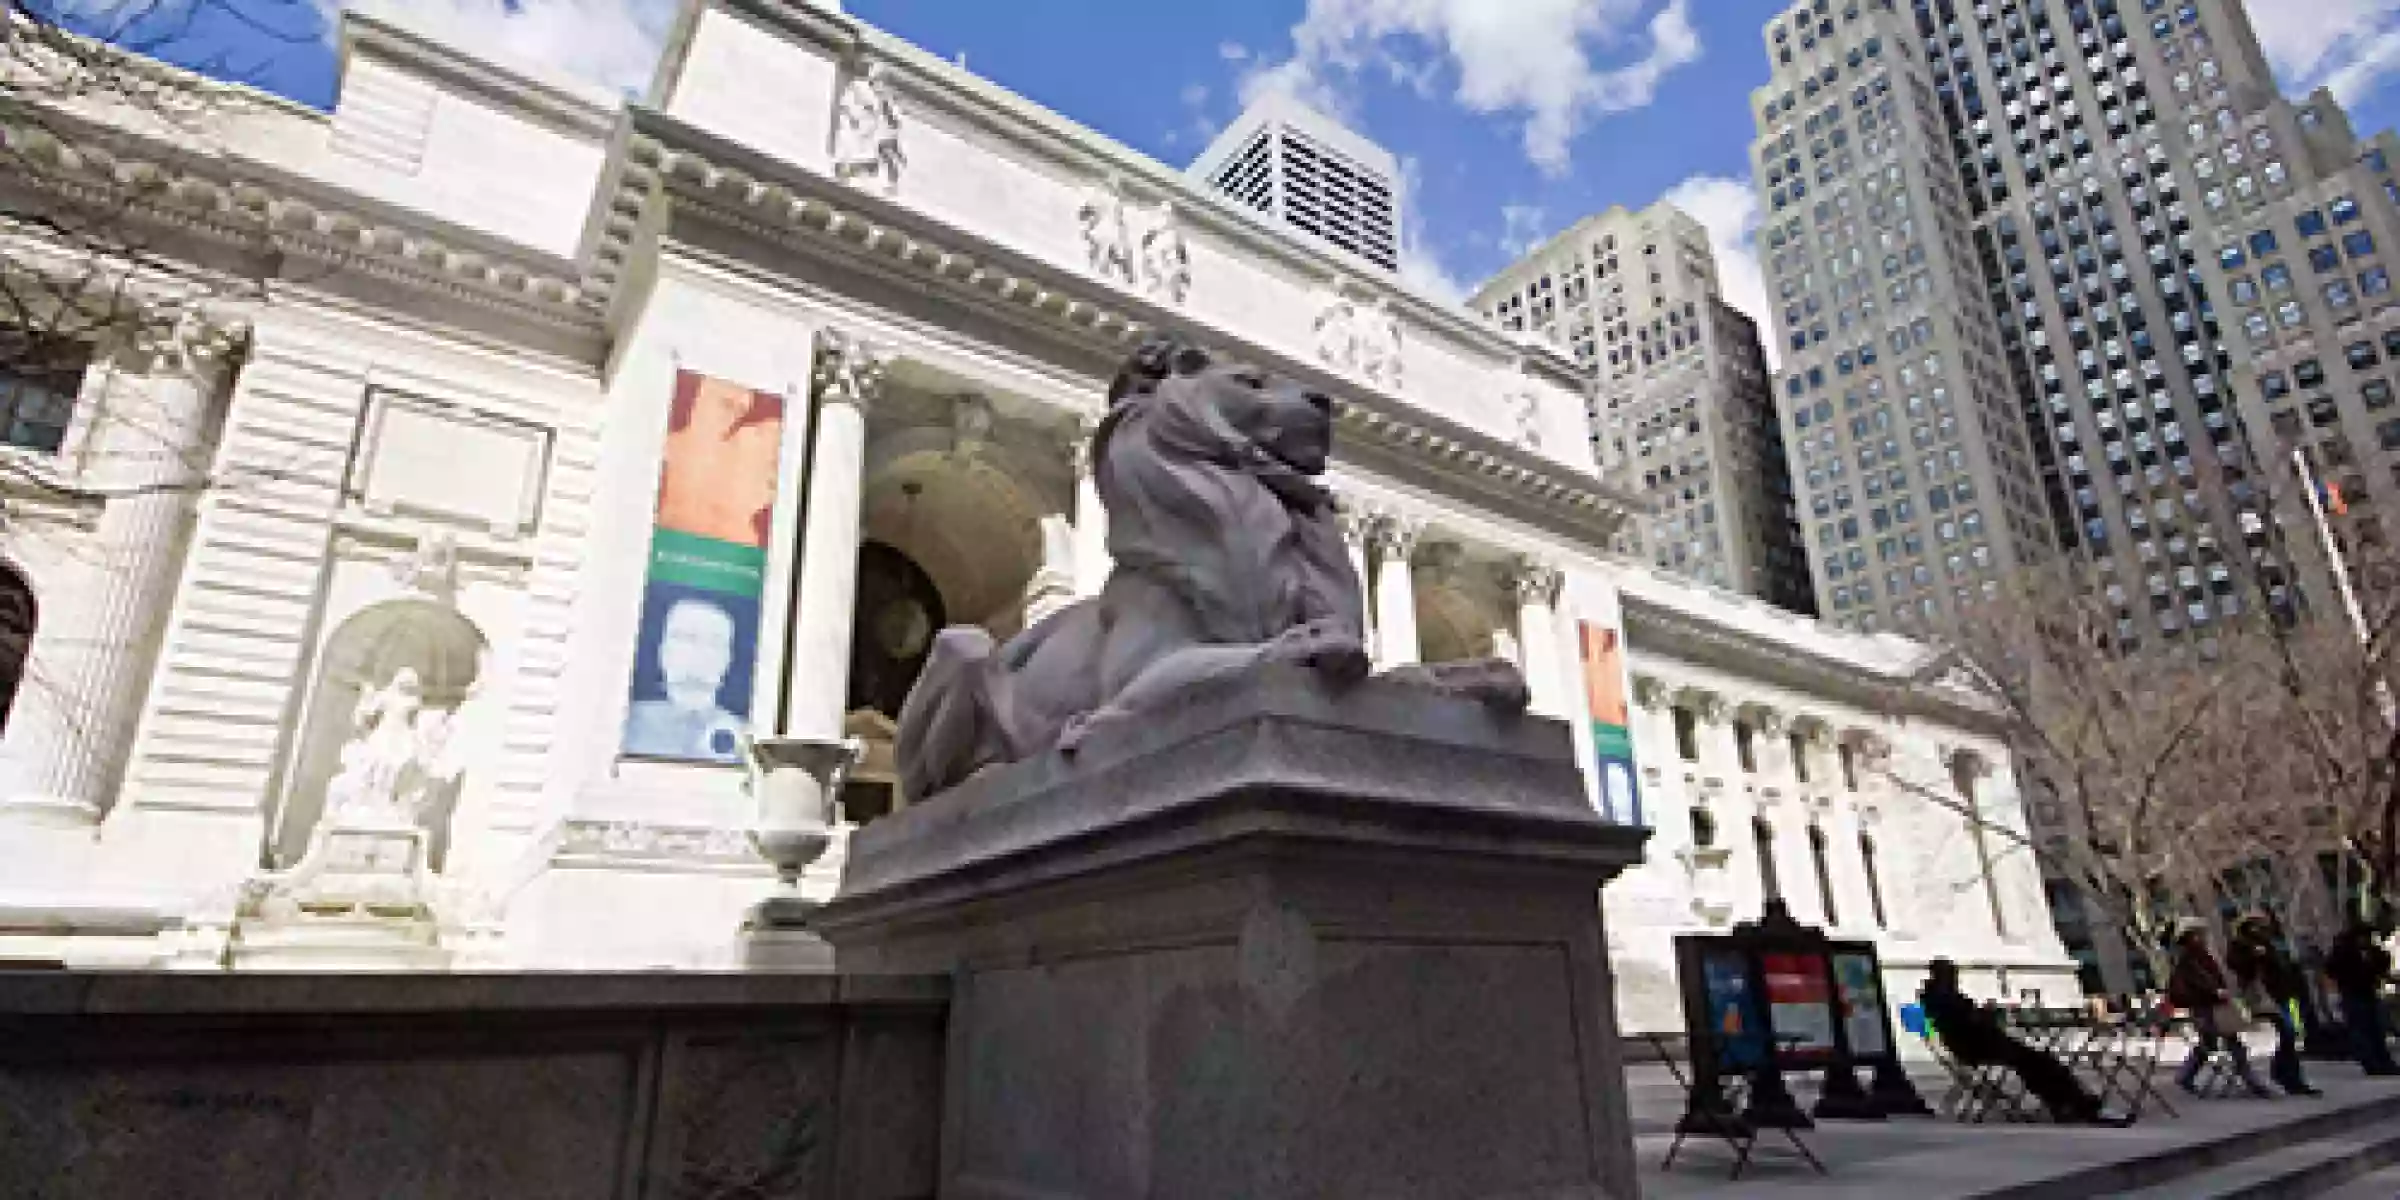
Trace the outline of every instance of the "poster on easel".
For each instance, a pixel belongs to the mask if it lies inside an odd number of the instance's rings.
[[[1751,988],[1745,957],[1737,952],[1713,950],[1700,956],[1709,1031],[1716,1035],[1720,1070],[1746,1071],[1765,1064],[1767,1045],[1767,1027]]]
[[[1795,1062],[1821,1061],[1833,1056],[1836,1049],[1832,996],[1822,957],[1812,954],[1770,953],[1761,956],[1762,975],[1773,1026],[1782,1044],[1784,1057]]]
[[[1886,1034],[1887,1025],[1878,964],[1872,954],[1837,952],[1832,958],[1845,1032],[1853,1058],[1861,1060],[1879,1059],[1893,1052]]]

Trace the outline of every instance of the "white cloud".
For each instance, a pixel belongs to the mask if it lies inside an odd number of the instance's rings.
[[[2387,73],[2400,66],[2400,0],[2276,0],[2247,6],[2262,47],[2287,90],[2303,94],[2321,86],[2331,87],[2339,101],[2348,105],[2373,91]]]
[[[555,72],[622,92],[637,93],[647,87],[678,4],[674,0],[447,0],[317,0],[331,19],[339,9],[352,9],[394,21],[472,51]]]
[[[1421,172],[1418,160],[1411,155],[1401,158],[1401,190],[1402,222],[1399,273],[1403,284],[1427,296],[1453,305],[1462,304],[1470,291],[1466,283],[1450,271],[1430,244],[1421,212],[1420,195]]]
[[[1239,62],[1250,58],[1251,51],[1239,41],[1222,41],[1218,47],[1219,56],[1226,62]]]
[[[1242,79],[1245,101],[1267,89],[1279,89],[1345,120],[1354,106],[1348,87],[1371,72],[1429,95],[1441,71],[1455,72],[1454,101],[1471,113],[1520,115],[1527,158],[1548,174],[1562,174],[1571,164],[1570,144],[1588,124],[1606,115],[1646,107],[1666,74],[1701,57],[1702,44],[1689,18],[1689,0],[1582,0],[1310,0],[1304,18],[1292,30],[1294,56],[1274,64],[1255,60]],[[1605,66],[1600,59],[1609,52],[1629,50],[1636,57]]]
[[[1779,365],[1780,357],[1756,241],[1762,218],[1756,194],[1747,180],[1718,176],[1699,175],[1686,179],[1668,191],[1662,199],[1706,226],[1718,267],[1722,299],[1752,318],[1757,324],[1770,367]]]
[[[1523,204],[1504,204],[1501,209],[1502,229],[1497,243],[1500,249],[1512,259],[1520,258],[1539,244],[1544,239],[1547,214],[1543,206]]]

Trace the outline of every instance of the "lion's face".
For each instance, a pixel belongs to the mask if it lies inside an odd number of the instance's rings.
[[[1290,379],[1244,364],[1213,365],[1167,384],[1192,389],[1240,439],[1295,472],[1311,476],[1323,473],[1332,450],[1334,403],[1331,398]]]

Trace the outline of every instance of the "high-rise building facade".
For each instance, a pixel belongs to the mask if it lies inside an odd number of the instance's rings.
[[[1619,550],[1662,567],[1811,615],[1816,611],[1797,524],[1781,429],[1756,324],[1721,300],[1718,269],[1704,226],[1663,201],[1637,214],[1618,207],[1584,219],[1521,258],[1479,288],[1468,305],[1508,331],[1546,341],[1571,354],[1591,375],[1589,410],[1595,455],[1603,469],[1652,498],[1655,512],[1619,535]]]
[[[1401,223],[1399,163],[1389,151],[1288,96],[1269,93],[1227,125],[1186,171],[1206,189],[1224,194],[1286,226],[1387,272],[1398,269]]]
[[[1975,588],[1938,588],[1985,565],[1970,543],[1964,564],[1916,560],[1904,539],[1893,570],[1885,525],[1906,538],[1900,498],[1919,521],[1959,499],[1883,465],[1880,497],[1846,474],[1876,457],[1885,422],[1951,452],[1931,394],[1932,431],[1918,424],[1914,388],[1889,412],[1893,382],[1843,330],[1883,300],[1882,324],[1960,323],[1962,354],[1936,347],[1949,391],[2005,380],[1955,432],[1971,464],[1982,441],[2013,525],[2027,525],[2022,496],[2039,485],[2057,546],[2087,561],[2114,608],[2121,645],[2208,628],[2265,596],[2276,609],[2296,608],[2293,569],[2318,562],[2293,506],[2270,503],[2295,443],[2352,499],[2395,484],[2384,442],[2400,447],[2384,339],[2391,280],[2379,257],[2392,235],[2387,142],[2359,144],[2330,98],[2283,101],[2242,5],[2232,0],[1807,0],[1767,27],[1774,82],[1759,94],[1758,173],[1768,210],[1766,249],[1790,369],[1782,386],[1827,613],[1860,624],[1975,602]],[[2019,528],[2014,550],[2039,549],[2041,529]],[[2355,536],[2383,536],[2371,518]]]
[[[2282,539],[2318,612],[2331,613],[2332,588],[2313,572],[2328,568],[2316,530],[2293,527],[2309,520],[2294,454],[2306,457],[2310,475],[2328,485],[2329,521],[2363,587],[2391,587],[2390,525],[2400,506],[2400,302],[2392,276],[2400,243],[2400,140],[2390,130],[2361,141],[2335,99],[2323,91],[2298,104],[2270,95],[2262,105],[2220,85],[2212,51],[2228,39],[2204,40],[2197,29],[2170,86],[2196,95],[2183,129],[2215,236],[2201,247],[2207,291],[2217,302],[2231,363],[2230,384],[2258,459],[2259,483],[2281,498],[2268,515],[2285,526]]]
[[[1810,0],[1775,18],[1765,32],[1773,76],[1753,97],[1761,133],[1752,150],[1763,215],[1760,246],[1783,368],[1778,388],[1803,527],[1822,615],[1851,628],[1921,630],[1994,595],[2017,567],[2049,557],[2055,541],[2005,347],[1990,311],[1975,214],[1960,186],[1955,151],[1933,75],[1918,59],[1917,14],[1885,0]]]

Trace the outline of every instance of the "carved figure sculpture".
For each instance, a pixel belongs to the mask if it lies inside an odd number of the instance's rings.
[[[427,826],[448,788],[463,768],[450,749],[450,713],[422,708],[422,685],[414,668],[403,667],[382,687],[363,694],[354,715],[356,734],[341,750],[341,770],[327,786],[327,810],[331,815],[375,822]]]
[[[1130,283],[1135,279],[1134,245],[1120,185],[1112,178],[1088,188],[1080,200],[1077,213],[1086,247],[1088,266],[1102,278]]]
[[[901,122],[883,63],[869,63],[845,84],[838,98],[830,150],[836,178],[887,195],[895,190],[904,159],[900,143]]]
[[[1518,388],[1511,394],[1509,401],[1514,421],[1515,433],[1514,440],[1517,445],[1525,449],[1538,451],[1542,444],[1540,429],[1540,410],[1538,397],[1529,386],[1520,381]]]
[[[1110,385],[1108,410],[1093,438],[1094,479],[1108,516],[1108,546],[1114,565],[1102,593],[1059,610],[1001,646],[978,627],[954,627],[941,633],[900,715],[895,748],[904,792],[929,798],[987,767],[1059,750],[1072,754],[1091,729],[1138,715],[1186,688],[1270,662],[1303,663],[1344,682],[1367,675],[1362,586],[1350,562],[1332,496],[1319,481],[1332,449],[1333,404],[1329,397],[1247,366],[1216,362],[1197,345],[1155,336],[1138,350]],[[1490,661],[1411,670],[1404,676],[1521,712],[1526,702],[1524,682],[1511,664]]]
[[[1337,280],[1318,287],[1314,301],[1317,311],[1311,323],[1319,360],[1339,369],[1352,369],[1356,361],[1355,324],[1356,307]]]
[[[1375,383],[1397,391],[1402,383],[1402,347],[1400,322],[1385,297],[1377,297],[1368,309],[1354,312],[1353,347],[1353,367]]]
[[[1181,229],[1177,212],[1171,201],[1163,200],[1146,214],[1139,240],[1142,289],[1148,294],[1176,303],[1182,302],[1190,287],[1191,271],[1189,248]]]

